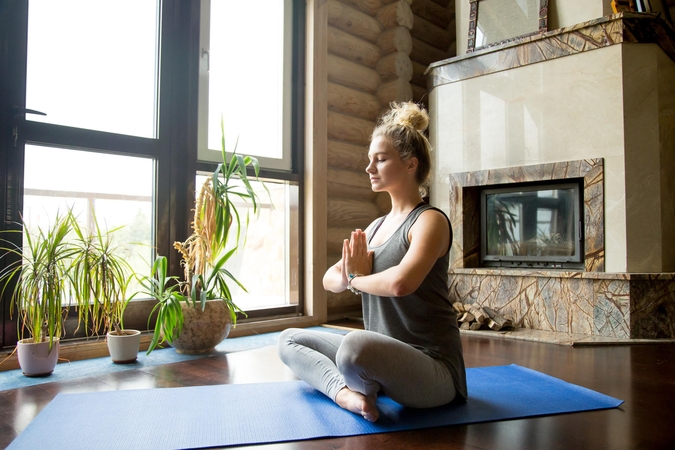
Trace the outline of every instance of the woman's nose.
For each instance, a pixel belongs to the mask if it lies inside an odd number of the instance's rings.
[[[374,165],[371,161],[367,166],[365,170],[368,173],[372,173],[374,170]]]

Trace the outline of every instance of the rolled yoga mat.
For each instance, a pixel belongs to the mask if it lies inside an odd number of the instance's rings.
[[[494,421],[619,407],[622,401],[518,365],[467,368],[468,402],[427,409],[416,409],[403,407],[385,396],[379,396],[377,403],[381,418],[374,424],[357,415],[342,409],[320,393],[301,381],[134,390],[125,390],[57,395],[10,445],[9,449],[45,448],[56,449],[111,449],[132,448],[157,449],[196,448],[255,444],[368,434]]]

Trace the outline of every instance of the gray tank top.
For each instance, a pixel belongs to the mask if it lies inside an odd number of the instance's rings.
[[[449,300],[447,284],[449,261],[449,248],[443,257],[438,259],[416,292],[403,297],[383,297],[362,293],[364,323],[365,329],[381,333],[404,342],[443,362],[451,372],[458,395],[463,399],[467,398],[466,378],[459,329],[457,325],[457,315]],[[420,204],[412,211],[389,239],[379,246],[371,247],[370,242],[386,216],[378,219],[373,223],[368,237],[370,250],[374,250],[373,265],[373,273],[377,273],[399,264],[410,246],[408,238],[409,230],[424,211],[434,209],[447,217],[443,212],[427,204]],[[450,228],[450,242],[452,242],[452,228]]]

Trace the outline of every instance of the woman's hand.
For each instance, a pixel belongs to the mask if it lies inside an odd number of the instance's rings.
[[[372,272],[372,260],[373,252],[368,250],[366,235],[362,230],[358,229],[351,233],[351,237],[349,240],[345,239],[343,243],[342,258],[343,265],[342,270],[342,274],[346,279],[349,274],[370,275]]]

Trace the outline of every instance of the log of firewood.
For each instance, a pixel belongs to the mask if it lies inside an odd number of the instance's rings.
[[[409,28],[399,26],[387,30],[380,34],[377,40],[377,44],[383,54],[387,54],[396,52],[400,52],[409,55],[412,50],[412,39]]]
[[[372,93],[376,92],[381,82],[380,76],[378,72],[371,68],[332,54],[328,54],[327,59],[327,72],[328,80],[349,87]]]
[[[336,111],[345,114],[354,116],[362,119],[375,121],[377,118],[382,108],[379,100],[375,95],[343,86],[338,84],[328,82],[327,89],[328,106],[329,110]]]
[[[383,29],[381,23],[373,17],[337,0],[327,0],[327,6],[328,24],[366,40],[374,43]]]
[[[488,326],[493,330],[498,331],[503,328],[512,327],[513,325],[512,321],[504,317],[497,313],[492,309],[488,307],[484,307],[483,309],[489,318]]]
[[[414,14],[429,21],[442,28],[446,28],[454,16],[454,11],[442,6],[431,0],[416,0],[411,3],[411,8]]]
[[[475,309],[472,305],[472,308],[468,311],[475,317],[475,321],[479,323],[481,325],[485,324],[489,318],[485,312],[480,307]]]
[[[455,39],[455,33],[444,28],[442,28],[420,17],[415,17],[414,21],[414,25],[411,31],[412,36],[419,39],[424,42],[442,50],[446,50]]]
[[[480,329],[482,325],[481,324],[477,322],[472,322],[470,326],[470,330],[478,330]]]
[[[462,330],[469,330],[471,325],[470,323],[466,322],[465,323],[461,323],[460,327],[458,327]]]
[[[357,171],[364,171],[368,164],[368,159],[367,155],[368,149],[366,145],[360,145],[334,140],[328,140],[327,145],[327,159],[328,167]]]
[[[387,105],[391,102],[399,102],[413,100],[413,92],[410,82],[399,78],[388,82],[382,83],[378,89],[376,95],[383,105]]]
[[[382,53],[380,46],[334,27],[328,25],[327,35],[328,51],[331,53],[360,64],[373,68],[381,57]],[[412,49],[412,40],[410,46]]]
[[[470,312],[465,312],[458,318],[458,322],[463,323],[467,322],[470,323],[475,321],[475,316]]]
[[[409,29],[412,29],[414,22],[414,16],[408,2],[398,1],[382,7],[377,13],[376,17],[385,29],[393,28],[399,26],[403,26]]]
[[[461,314],[465,312],[467,312],[466,311],[462,302],[454,302],[453,304],[453,308],[459,313]]]
[[[383,80],[401,79],[407,81],[411,80],[413,71],[411,59],[407,54],[400,52],[396,52],[383,56],[378,62],[376,66],[377,73],[379,73]]]
[[[328,110],[327,123],[328,138],[341,140],[357,144],[368,145],[372,132],[375,127],[375,122],[354,117]]]

